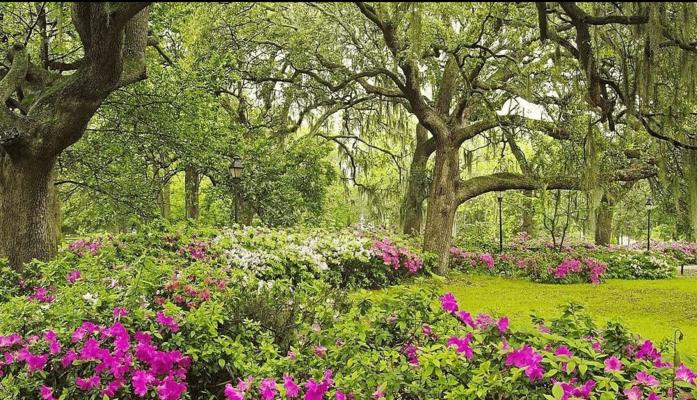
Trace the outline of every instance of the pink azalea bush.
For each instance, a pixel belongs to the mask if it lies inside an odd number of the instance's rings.
[[[384,264],[390,266],[395,270],[403,269],[413,274],[419,271],[423,265],[423,261],[415,254],[404,247],[398,247],[391,242],[387,237],[382,240],[376,240],[371,247],[371,253],[375,256],[381,259]]]
[[[607,269],[607,264],[594,258],[585,256],[577,258],[566,257],[559,261],[559,255],[555,253],[543,253],[539,254],[525,253],[507,253],[494,256],[488,253],[469,252],[454,246],[450,248],[451,264],[455,269],[467,272],[477,271],[487,273],[506,276],[523,276],[535,281],[554,283],[568,283],[585,282],[595,284],[600,283]]]
[[[71,332],[70,340],[60,340],[54,331],[48,329],[40,336],[35,335],[24,337],[17,333],[0,337],[0,352],[2,356],[0,363],[0,376],[19,373],[24,370],[30,375],[39,377],[47,374],[59,374],[65,377],[72,376],[73,380],[62,380],[60,389],[52,387],[50,380],[42,383],[39,395],[44,400],[56,400],[63,392],[79,396],[95,393],[110,398],[131,392],[140,397],[144,397],[150,392],[155,393],[160,400],[178,400],[187,390],[186,378],[191,359],[177,350],[165,351],[157,347],[150,333],[141,331],[131,332],[119,321],[107,326],[85,322]]]

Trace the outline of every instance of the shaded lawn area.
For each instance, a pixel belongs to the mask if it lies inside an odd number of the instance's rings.
[[[524,329],[533,329],[529,314],[533,312],[544,318],[554,317],[560,315],[559,306],[570,302],[581,303],[598,324],[611,320],[623,321],[632,331],[655,341],[673,337],[675,329],[679,328],[685,336],[678,349],[683,359],[694,366],[697,359],[697,278],[677,278],[669,280],[611,280],[598,285],[583,284],[559,285],[534,283],[530,281],[487,276],[454,274],[443,286],[443,292],[453,291],[462,309],[475,313],[484,312],[509,316],[512,326]]]

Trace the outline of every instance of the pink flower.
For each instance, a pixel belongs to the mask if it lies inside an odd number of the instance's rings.
[[[494,266],[494,260],[491,254],[487,253],[485,253],[480,255],[480,261],[482,261],[487,267],[487,269],[491,270]]]
[[[227,400],[244,400],[244,391],[242,391],[234,387],[230,384],[225,384],[224,394]]]
[[[696,374],[691,370],[681,363],[676,370],[676,379],[688,382],[694,385],[695,383],[695,379],[697,378],[697,374]]]
[[[461,312],[457,313],[457,317],[466,325],[471,327],[474,328],[476,327],[475,323],[470,313],[465,311],[459,311]]]
[[[572,353],[570,351],[567,346],[559,346],[556,350],[554,354],[557,356],[559,356],[572,357]]]
[[[158,311],[156,316],[156,320],[161,326],[169,328],[172,332],[176,332],[180,329],[179,328],[178,324],[174,321],[174,318],[166,315],[162,312]]]
[[[144,397],[147,393],[148,389],[148,385],[157,380],[153,375],[146,371],[140,370],[136,370],[133,374],[131,379],[134,391],[134,393],[140,397]]]
[[[449,292],[445,294],[440,297],[442,309],[447,312],[452,313],[454,313],[458,311],[458,305],[456,300],[453,294]]]
[[[260,394],[262,400],[271,400],[275,398],[276,394],[276,381],[271,378],[266,378],[261,381],[260,388]]]
[[[608,358],[604,361],[605,368],[605,372],[618,372],[622,370],[623,366],[622,362],[621,362],[617,357],[613,356]]]
[[[660,385],[660,381],[654,376],[642,371],[636,373],[635,378],[637,382],[637,383],[642,384],[649,386],[658,386]]]
[[[327,348],[323,346],[315,346],[314,348],[314,352],[317,357],[323,358],[326,356],[327,352]]]
[[[157,388],[157,390],[160,400],[179,400],[182,394],[186,392],[187,388],[186,383],[177,382],[172,375],[168,375],[161,383]]]
[[[124,317],[128,315],[128,311],[126,308],[122,307],[117,307],[113,309],[113,315],[115,318],[119,318]]]
[[[377,388],[375,392],[373,393],[372,398],[375,399],[381,399],[385,397],[385,394],[381,388]]]
[[[500,333],[502,334],[506,333],[509,327],[509,322],[508,317],[503,317],[499,319],[497,323],[497,327]]]
[[[99,376],[95,375],[92,376],[88,378],[83,378],[77,377],[75,382],[77,387],[84,391],[88,391],[100,385],[100,380]]]
[[[67,276],[67,279],[70,284],[74,284],[77,280],[81,278],[81,272],[78,270],[72,270],[74,271],[70,271]]]
[[[40,390],[40,395],[42,400],[56,400],[54,396],[53,395],[53,388],[50,387],[43,384]]]
[[[635,386],[624,390],[624,393],[627,399],[628,400],[641,400],[643,395],[642,390],[638,387]]]
[[[36,300],[37,302],[44,303],[50,303],[54,300],[54,296],[50,295],[47,289],[42,287],[38,287],[34,289],[34,294],[30,296],[29,295],[29,300]]]
[[[289,398],[293,398],[297,397],[299,393],[299,389],[298,385],[294,382],[291,376],[287,374],[284,374],[284,388],[286,393],[286,397]]]
[[[526,345],[519,349],[515,349],[508,354],[504,365],[511,367],[512,366],[524,369],[527,377],[531,381],[542,379],[543,375],[543,371],[540,365],[543,357],[531,347]]]
[[[419,365],[419,361],[417,355],[417,349],[415,345],[411,343],[404,348],[404,353],[406,356],[410,365],[414,366],[418,366]]]
[[[447,343],[449,347],[451,346],[455,346],[458,353],[463,354],[469,361],[473,356],[473,351],[470,344],[473,339],[472,333],[468,333],[465,337],[459,338],[454,336],[449,339]]]
[[[653,392],[652,393],[651,392],[647,398],[647,400],[661,400],[661,397],[657,394]]]

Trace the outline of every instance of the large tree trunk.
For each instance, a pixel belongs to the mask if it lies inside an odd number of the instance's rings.
[[[595,226],[595,245],[609,245],[612,237],[612,232],[614,213],[614,205],[609,202],[607,198],[604,197],[599,206],[597,212],[597,218]]]
[[[459,160],[457,147],[447,144],[437,149],[436,153],[432,187],[429,198],[424,236],[424,250],[438,255],[438,272],[447,274],[449,267],[449,251],[451,244],[454,219],[458,204],[456,199],[457,193],[456,183],[459,177]]]
[[[162,188],[159,194],[160,212],[162,218],[168,220],[171,218],[171,186],[170,182],[166,182]]]
[[[185,206],[186,218],[195,220],[198,219],[199,213],[199,194],[200,176],[196,168],[190,165],[185,168]]]
[[[53,179],[55,159],[43,160],[29,158],[13,161],[3,153],[0,157],[0,225],[0,253],[8,258],[11,265],[20,270],[23,264],[33,259],[48,260],[56,254],[59,231],[57,217],[58,204]]]
[[[81,138],[91,118],[108,95],[117,89],[145,78],[145,47],[147,43],[148,21],[147,3],[122,3],[117,6],[107,3],[73,3],[71,17],[85,54],[76,71],[67,75],[53,74],[32,63],[24,45],[15,43],[8,53],[12,62],[10,68],[0,80],[0,252],[9,259],[11,266],[19,271],[24,263],[34,258],[48,261],[57,251],[58,228],[57,224],[58,206],[53,179],[55,163],[60,153]],[[24,102],[26,113],[22,116],[15,106],[6,105]]]
[[[427,131],[423,126],[419,124],[416,130],[416,145],[410,167],[410,172],[408,180],[407,188],[402,205],[402,230],[404,234],[417,236],[420,235],[423,218],[423,203],[428,191],[428,187],[426,167],[430,154],[426,149]]]

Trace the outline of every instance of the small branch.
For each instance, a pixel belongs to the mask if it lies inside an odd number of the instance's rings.
[[[4,104],[18,88],[26,76],[29,65],[29,59],[26,50],[22,45],[17,44],[12,47],[9,54],[12,59],[12,63],[9,71],[0,81],[0,104]]]

